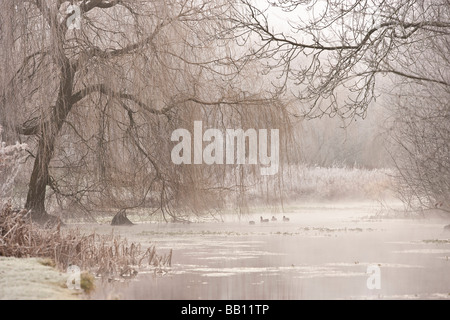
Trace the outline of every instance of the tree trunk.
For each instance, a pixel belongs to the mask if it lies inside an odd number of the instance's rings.
[[[126,214],[126,211],[124,210],[122,210],[118,212],[114,217],[111,224],[113,226],[120,226],[135,225],[127,218]]]
[[[49,180],[49,166],[52,156],[54,148],[54,144],[56,139],[56,134],[44,133],[39,140],[39,145],[30,180],[26,204],[26,209],[30,210],[31,218],[34,220],[45,222],[49,217],[45,209],[46,188]]]
[[[54,153],[56,140],[67,117],[73,107],[72,94],[75,71],[67,59],[61,68],[61,81],[56,104],[52,109],[52,113],[50,119],[46,121],[41,125],[39,143],[36,157],[30,181],[26,204],[25,208],[30,210],[31,219],[43,223],[56,218],[51,216],[46,212],[45,208],[46,188],[49,183],[49,165]]]

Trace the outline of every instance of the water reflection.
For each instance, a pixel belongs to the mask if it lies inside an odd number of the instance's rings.
[[[442,225],[438,223],[392,220],[366,219],[372,212],[367,208],[344,210],[329,209],[308,213],[299,211],[290,213],[291,220],[288,224],[281,221],[252,226],[245,222],[206,223],[185,225],[147,224],[116,231],[125,234],[131,240],[143,243],[154,243],[160,251],[174,249],[172,270],[167,275],[160,275],[141,273],[136,279],[123,283],[101,283],[93,296],[94,299],[116,298],[126,299],[341,299],[400,298],[450,298],[449,260],[444,258],[450,254],[450,244],[446,242],[425,242],[430,239],[443,239]],[[373,291],[367,288],[367,266],[377,264],[382,271],[382,289]]]

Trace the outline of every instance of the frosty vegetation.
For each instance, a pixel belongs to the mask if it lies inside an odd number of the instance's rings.
[[[66,270],[71,265],[75,265],[100,277],[107,277],[111,279],[118,277],[128,278],[137,275],[137,268],[144,268],[160,273],[165,272],[171,265],[172,251],[165,255],[158,255],[154,246],[142,248],[140,244],[130,243],[127,240],[113,234],[107,235],[101,235],[94,233],[86,235],[75,229],[62,230],[61,223],[52,227],[42,228],[38,225],[31,223],[26,210],[19,212],[12,210],[11,204],[7,203],[0,210],[0,257],[36,257],[49,259],[49,264],[53,265],[61,270]]]
[[[449,141],[449,6],[446,0],[372,0],[368,1],[324,0],[259,1],[237,0],[198,1],[162,0],[80,1],[77,28],[68,23],[73,17],[69,1],[43,1],[2,0],[0,4],[0,62],[4,67],[0,80],[0,124],[4,127],[3,138],[12,147],[17,140],[27,143],[29,154],[21,170],[12,164],[2,189],[28,210],[35,220],[47,221],[50,213],[65,216],[75,214],[95,220],[95,212],[118,212],[125,216],[127,210],[144,208],[150,217],[156,215],[166,221],[218,211],[228,207],[244,208],[256,197],[279,204],[286,200],[303,198],[334,199],[340,194],[381,194],[380,189],[391,185],[409,209],[449,210],[450,187],[448,155]],[[277,129],[280,134],[280,173],[272,178],[260,176],[261,166],[223,165],[176,165],[169,159],[174,145],[170,138],[173,131],[182,128],[192,132],[195,121],[203,121],[205,128],[254,130]],[[372,123],[378,130],[369,133],[366,119],[374,118],[372,110],[380,112]],[[341,168],[328,168],[336,161],[342,164]],[[8,158],[14,163],[20,163],[24,158]],[[332,126],[325,116],[333,119]]]
[[[3,129],[0,125],[0,203],[4,201],[9,197],[7,196],[12,196],[12,191],[13,193],[15,179],[18,173],[21,166],[25,160],[26,156],[26,151],[28,148],[28,144],[20,144],[18,141],[16,144],[7,146],[6,142],[2,142],[2,135]]]
[[[177,222],[224,212],[247,213],[250,206],[283,208],[286,202],[353,200],[378,200],[397,195],[411,212],[440,211],[450,213],[450,6],[447,0],[196,0],[83,0],[79,1],[21,0],[0,0],[0,208],[0,255],[50,257],[61,270],[74,263],[97,274],[133,276],[136,268],[146,265],[161,273],[171,264],[171,253],[159,256],[153,247],[145,248],[114,236],[86,235],[62,228],[64,221],[98,221],[106,214],[109,221],[128,225],[127,212],[140,210],[150,220]],[[276,175],[264,176],[268,163],[245,164],[254,153],[251,147],[231,152],[228,161],[200,161],[190,160],[172,162],[171,154],[177,141],[171,141],[172,133],[183,128],[186,137],[191,136],[200,120],[204,129],[262,132],[276,129]],[[218,144],[215,151],[228,152]]]

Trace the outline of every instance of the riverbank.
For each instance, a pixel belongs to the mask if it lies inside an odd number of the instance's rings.
[[[41,263],[42,259],[34,258],[10,258],[0,257],[0,300],[73,300],[82,298],[77,293],[66,288],[67,275],[49,266],[46,266]]]

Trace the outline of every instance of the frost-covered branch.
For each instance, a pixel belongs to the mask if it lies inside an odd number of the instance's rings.
[[[0,125],[0,199],[5,198],[8,194],[12,187],[16,176],[17,176],[20,166],[23,161],[25,156],[25,152],[28,148],[28,144],[21,144],[18,142],[14,145],[6,145],[6,143],[2,141],[1,136],[3,129]]]

